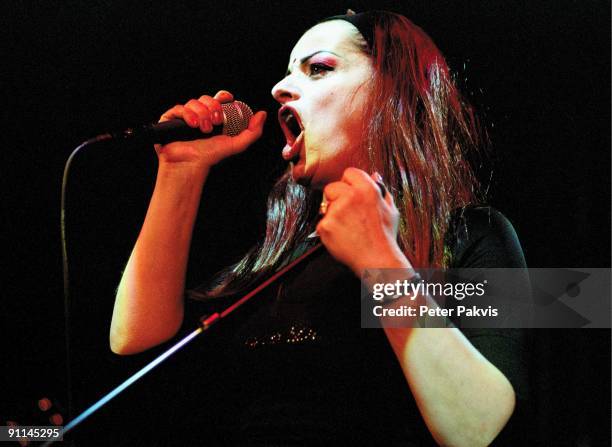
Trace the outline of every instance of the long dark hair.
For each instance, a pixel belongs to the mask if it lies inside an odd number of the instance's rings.
[[[368,155],[371,170],[381,173],[400,213],[399,246],[415,268],[446,267],[450,261],[443,241],[452,211],[476,202],[478,183],[467,159],[478,149],[480,132],[471,108],[463,99],[455,85],[444,57],[426,33],[403,16],[389,12],[376,14],[371,50],[359,32],[355,33],[355,45],[371,56],[374,70],[363,130],[362,149]],[[209,298],[230,295],[246,288],[259,278],[278,268],[313,229],[321,194],[294,182],[289,173],[285,173],[276,183],[268,197],[266,233],[263,242],[252,248],[241,261],[220,274],[212,285],[190,295],[195,298]]]

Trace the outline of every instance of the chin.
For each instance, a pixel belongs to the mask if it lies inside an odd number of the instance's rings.
[[[307,175],[304,171],[304,167],[302,164],[294,165],[292,162],[291,169],[291,176],[294,182],[298,184],[303,186],[310,187],[311,185],[311,177]]]
[[[292,165],[291,172],[292,178],[297,184],[317,190],[318,189],[322,189],[325,185],[325,183],[322,183],[320,178],[317,178],[316,173],[316,166],[310,166],[307,168],[306,164],[300,159],[297,164]]]

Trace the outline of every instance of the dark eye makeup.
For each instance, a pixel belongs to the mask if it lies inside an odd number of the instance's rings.
[[[307,68],[307,73],[311,76],[321,75],[327,72],[335,70],[334,69],[334,67],[332,67],[326,64],[318,62],[314,62],[316,63],[310,63]]]
[[[300,59],[299,63],[301,70],[309,76],[315,76],[324,74],[335,69],[336,62],[331,58],[323,56],[316,56],[320,53],[331,53],[340,58],[340,56],[330,51],[324,50],[319,50]],[[291,69],[289,68],[285,74],[286,77],[291,74]]]

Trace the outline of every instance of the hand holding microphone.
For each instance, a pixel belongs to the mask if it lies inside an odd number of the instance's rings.
[[[225,158],[243,151],[261,136],[266,116],[266,111],[260,111],[253,115],[247,105],[238,101],[233,102],[233,95],[226,91],[220,91],[213,97],[204,95],[197,99],[193,99],[182,105],[177,105],[164,113],[160,119],[160,123],[149,127],[148,132],[154,141],[163,144],[156,144],[155,148],[161,163],[178,163],[203,167],[211,167]]]

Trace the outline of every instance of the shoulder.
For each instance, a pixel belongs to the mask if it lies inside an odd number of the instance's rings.
[[[477,206],[458,209],[453,213],[445,239],[447,246],[451,253],[451,267],[514,268],[526,267],[524,255],[516,231],[507,217],[497,210],[489,206]]]

